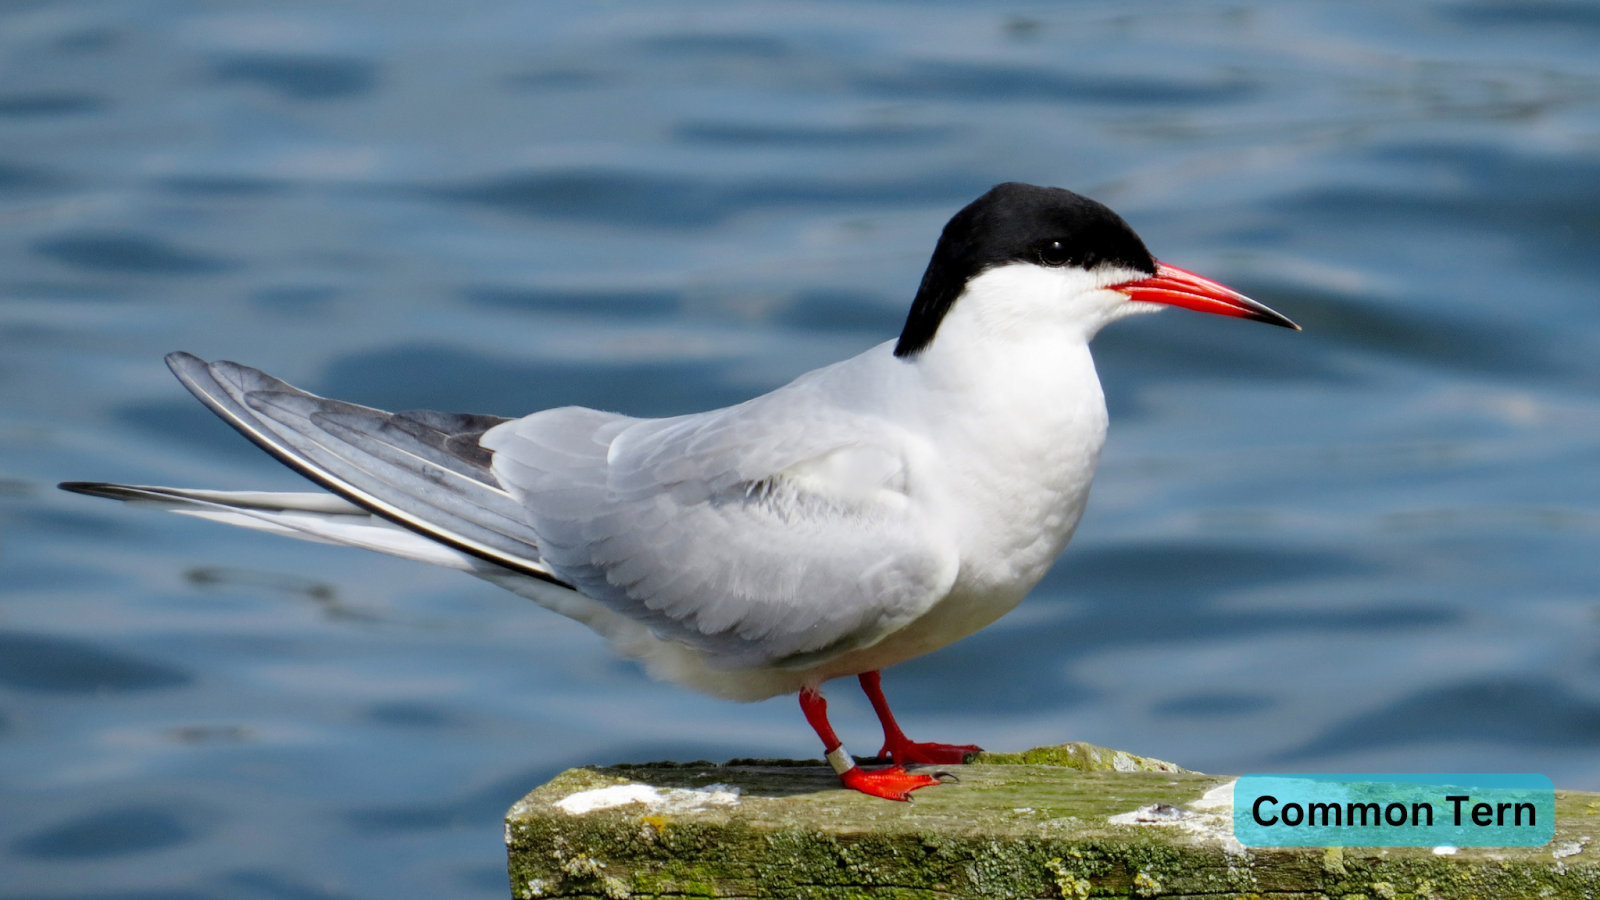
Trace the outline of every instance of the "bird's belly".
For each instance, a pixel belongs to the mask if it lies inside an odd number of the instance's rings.
[[[1008,592],[993,591],[982,594],[953,591],[931,609],[928,613],[869,647],[847,653],[826,662],[811,672],[806,680],[815,683],[834,678],[882,669],[931,652],[980,630],[1013,609],[1026,596],[1027,588]]]
[[[875,644],[837,657],[817,667],[816,681],[877,670],[929,653],[983,629],[1016,607],[1047,572],[1069,540],[1087,504],[1088,482],[1071,490],[1053,495],[1033,509],[1013,509],[1005,526],[990,532],[988,540],[969,546],[959,574],[950,591],[924,615]]]

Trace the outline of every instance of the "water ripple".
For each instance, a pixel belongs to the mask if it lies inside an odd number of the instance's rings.
[[[377,67],[370,61],[352,58],[285,55],[241,55],[222,60],[213,65],[212,76],[218,83],[242,83],[266,88],[291,101],[316,102],[345,99],[370,93],[377,84]]]
[[[124,856],[166,849],[189,842],[196,836],[191,816],[178,808],[155,805],[137,805],[104,810],[22,838],[13,843],[12,851],[20,856],[40,860],[63,859],[83,860]]]
[[[434,192],[443,199],[488,206],[522,215],[633,228],[706,228],[756,209],[827,206],[846,207],[858,204],[922,205],[977,195],[990,186],[986,180],[966,173],[918,179],[849,182],[772,180],[730,184],[717,180],[622,171],[569,170],[498,175],[475,183]]]
[[[183,670],[163,662],[143,659],[88,642],[53,636],[0,630],[0,683],[15,689],[55,693],[90,694],[112,691],[134,691],[182,687],[192,682],[192,676]]]

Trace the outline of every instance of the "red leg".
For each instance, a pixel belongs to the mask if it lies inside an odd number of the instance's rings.
[[[869,772],[859,767],[845,750],[831,727],[826,715],[826,701],[818,691],[807,689],[800,692],[800,705],[808,721],[823,742],[827,757],[845,787],[884,799],[910,801],[910,791],[940,783],[936,777],[908,772],[898,764]]]
[[[860,674],[859,679],[884,729],[885,743],[878,756],[891,758],[896,765],[910,763],[933,764],[961,764],[968,753],[981,752],[982,748],[975,745],[956,745],[912,742],[900,729],[889,707],[881,688],[881,676],[877,670]]]

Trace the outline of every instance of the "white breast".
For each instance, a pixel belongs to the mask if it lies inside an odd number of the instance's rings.
[[[1066,544],[1083,513],[1108,424],[1104,399],[1087,342],[1099,325],[1086,284],[1076,283],[1073,272],[1027,265],[994,269],[974,280],[942,324],[937,337],[916,363],[926,391],[928,426],[939,452],[940,482],[960,531],[963,570],[958,586],[974,592],[1006,594],[1013,604],[1040,579]]]
[[[851,441],[781,471],[795,485],[866,506],[888,504],[911,516],[933,544],[954,550],[955,576],[948,591],[931,608],[875,643],[800,669],[716,671],[691,652],[674,650],[663,641],[641,637],[622,650],[646,660],[656,674],[725,696],[756,699],[832,678],[883,668],[939,648],[986,626],[1014,607],[1051,567],[1082,517],[1107,424],[1104,401],[1088,347],[1089,337],[1127,305],[1122,295],[1101,289],[1105,275],[1013,264],[975,277],[941,324],[935,340],[913,359],[896,358],[887,344],[799,379],[772,397],[838,413],[868,427],[873,440]]]
[[[1104,399],[1087,342],[1123,306],[1121,295],[1106,299],[1085,273],[1026,266],[997,268],[975,278],[944,320],[933,343],[914,360],[877,358],[872,383],[893,385],[884,411],[923,436],[906,463],[906,487],[926,516],[950,528],[960,549],[960,571],[950,594],[923,617],[875,646],[832,662],[823,678],[882,667],[931,651],[977,631],[1015,607],[1050,568],[1071,537],[1084,512],[1107,425]]]

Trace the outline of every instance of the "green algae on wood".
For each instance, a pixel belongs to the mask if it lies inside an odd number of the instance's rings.
[[[1558,791],[1556,838],[1547,848],[1463,848],[1453,855],[1437,855],[1428,848],[1244,849],[1232,839],[1224,778],[1188,772],[1165,763],[1080,744],[1009,754],[983,754],[975,764],[951,768],[962,781],[919,791],[916,804],[892,803],[841,789],[826,766],[745,760],[736,765],[664,763],[569,770],[519,801],[508,814],[506,827],[512,892],[518,898],[892,898],[896,900],[971,898],[1318,898],[1381,900],[1568,898],[1600,899],[1600,795]],[[628,785],[603,796],[659,798],[573,814],[558,804],[582,810],[583,792]],[[1125,772],[1133,759],[1146,768]]]
[[[966,763],[1006,765],[1041,765],[1070,768],[1083,771],[1158,772],[1197,774],[1168,762],[1101,747],[1084,742],[1070,742],[1062,744],[1035,748],[1017,753],[995,753],[983,752],[968,754]]]

